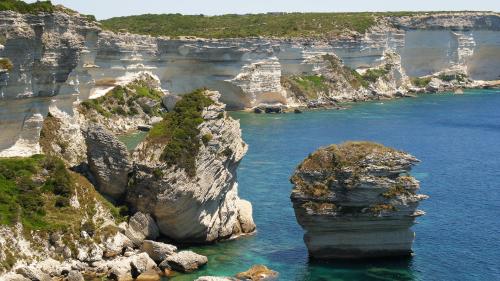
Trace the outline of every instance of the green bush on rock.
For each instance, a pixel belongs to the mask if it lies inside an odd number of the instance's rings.
[[[136,80],[125,86],[117,86],[104,95],[95,99],[88,100],[81,102],[81,112],[85,115],[90,115],[94,112],[107,118],[114,116],[112,115],[125,116],[133,116],[138,115],[141,111],[150,116],[162,116],[161,107],[161,100],[163,96],[162,92],[149,86],[147,82],[142,80]],[[156,105],[152,106],[147,105],[145,101],[152,101],[156,103]]]
[[[115,207],[96,192],[93,186],[82,176],[68,170],[61,159],[53,156],[37,155],[27,158],[0,158],[0,225],[11,226],[21,221],[25,230],[55,231],[60,230],[65,232],[78,233],[81,229],[80,223],[95,214],[95,203],[99,202],[108,208],[116,220],[121,220],[120,209]],[[80,208],[70,210],[70,199],[77,192]]]
[[[42,12],[54,12],[55,6],[49,1],[38,1],[29,4],[23,1],[17,0],[2,0],[0,3],[0,11],[4,11],[6,10],[15,11],[21,13],[33,13],[31,14]]]
[[[14,66],[10,59],[6,58],[0,58],[0,70],[12,71],[10,70],[12,70]]]
[[[188,94],[183,95],[181,100],[178,101],[172,112],[167,113],[162,121],[154,126],[148,134],[148,141],[165,144],[161,159],[169,165],[174,165],[185,170],[189,176],[194,176],[196,172],[195,169],[195,158],[199,151],[200,147],[200,132],[198,127],[204,120],[202,116],[203,109],[214,103],[211,99],[204,94],[204,90],[200,89]]]
[[[422,88],[427,86],[430,82],[431,81],[431,77],[413,77],[415,78],[411,78],[411,81],[414,86]]]

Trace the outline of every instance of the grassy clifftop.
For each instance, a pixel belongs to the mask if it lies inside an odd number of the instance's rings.
[[[37,1],[33,3],[27,3],[21,0],[0,0],[0,11],[12,11],[17,12],[23,14],[32,14],[45,13],[62,12],[71,15],[75,15],[79,13],[61,5],[53,5],[50,0],[44,1]],[[79,14],[85,17],[90,21],[97,21],[93,15],[87,15]]]
[[[34,3],[29,4],[23,1],[17,0],[2,0],[0,3],[0,11],[10,10],[15,11],[21,13],[29,13],[48,12],[52,12],[55,10],[55,6],[49,1],[38,1]]]
[[[113,18],[102,21],[103,27],[113,31],[125,30],[132,33],[145,34],[156,36],[192,36],[210,38],[230,38],[263,36],[270,37],[312,37],[329,35],[333,36],[343,33],[346,29],[363,33],[370,27],[375,24],[375,17],[373,13],[278,13],[274,14],[223,15],[216,16],[170,14],[156,15],[143,15]]]
[[[44,231],[69,230],[79,234],[80,224],[85,217],[92,217],[95,212],[95,205],[96,201],[109,208],[115,218],[120,218],[119,210],[97,193],[91,184],[80,175],[68,170],[60,159],[50,156],[37,155],[27,158],[0,158],[0,225],[11,225],[21,222],[26,230],[40,230]],[[71,208],[70,203],[70,198],[77,193],[81,208]]]

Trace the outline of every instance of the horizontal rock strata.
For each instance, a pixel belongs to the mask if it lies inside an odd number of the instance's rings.
[[[405,256],[412,253],[411,249],[415,234],[410,228],[415,222],[415,218],[425,213],[417,209],[419,202],[428,196],[417,194],[419,182],[408,174],[412,166],[418,162],[416,158],[406,153],[374,143],[362,142],[350,142],[339,145],[332,145],[318,150],[313,153],[300,164],[290,180],[295,185],[291,197],[297,220],[305,231],[304,239],[311,257],[321,259],[348,258],[364,258],[398,256]]]
[[[52,96],[59,107],[70,107],[72,102],[99,96],[114,86],[122,84],[132,75],[142,71],[149,71],[159,77],[162,87],[175,94],[189,92],[197,88],[206,87],[220,92],[222,101],[231,109],[242,109],[265,105],[292,107],[315,105],[328,105],[340,97],[350,101],[398,97],[414,90],[391,73],[378,81],[369,81],[371,85],[362,91],[338,91],[333,87],[319,83],[319,94],[307,95],[304,101],[302,93],[286,87],[289,76],[322,76],[325,72],[318,71],[315,56],[334,55],[341,59],[343,65],[362,73],[368,69],[378,69],[385,63],[388,53],[395,52],[399,58],[398,72],[414,78],[432,76],[438,77],[441,72],[450,70],[464,74],[477,83],[462,83],[458,80],[447,87],[438,87],[439,91],[467,87],[481,87],[486,84],[480,80],[498,80],[498,34],[500,27],[498,13],[444,13],[382,18],[364,34],[353,33],[324,40],[303,38],[172,39],[122,33],[118,34],[101,30],[97,24],[80,15],[57,12],[51,14],[31,15],[2,11],[0,15],[0,32],[5,40],[0,41],[0,58],[11,61],[8,69],[0,69],[0,94],[10,104],[17,104],[16,98],[33,98],[33,106],[24,106],[23,110],[7,111],[9,122],[4,133],[0,138],[0,151],[12,147],[21,136],[23,122],[36,114],[45,115],[50,104],[44,97]],[[417,90],[426,91],[426,83],[420,83]],[[125,122],[117,127],[127,126]]]

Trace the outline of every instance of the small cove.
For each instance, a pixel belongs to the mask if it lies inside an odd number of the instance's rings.
[[[191,280],[204,275],[222,275],[231,276],[256,264],[264,264],[280,273],[280,280],[312,281],[341,280],[495,280],[500,278],[500,270],[497,264],[499,243],[500,191],[497,182],[500,175],[500,90],[467,90],[464,95],[440,94],[388,101],[380,101],[355,104],[348,110],[329,110],[307,111],[302,114],[262,115],[232,111],[231,116],[240,120],[244,139],[249,145],[249,150],[238,170],[240,196],[252,202],[258,231],[256,235],[213,245],[190,248],[209,257],[209,264],[200,271],[187,275],[178,275],[168,280]],[[319,147],[348,140],[370,140],[410,152],[423,161],[412,172],[421,182],[421,193],[429,195],[430,199],[423,202],[420,208],[428,213],[414,227],[416,238],[414,245],[415,256],[409,259],[351,262],[336,262],[322,263],[310,261],[302,239],[303,231],[296,222],[289,198],[292,187],[288,179],[298,163],[311,152]]]

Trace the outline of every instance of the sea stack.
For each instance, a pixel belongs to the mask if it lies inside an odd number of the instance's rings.
[[[428,197],[417,193],[420,184],[415,178],[409,175],[410,169],[420,161],[410,154],[370,142],[347,142],[342,144],[321,148],[311,154],[299,165],[291,179],[294,186],[291,197],[297,220],[305,231],[304,239],[311,258],[320,259],[350,259],[401,256],[411,255],[415,234],[410,228],[415,222],[415,218],[425,213],[417,209],[419,202]]]

